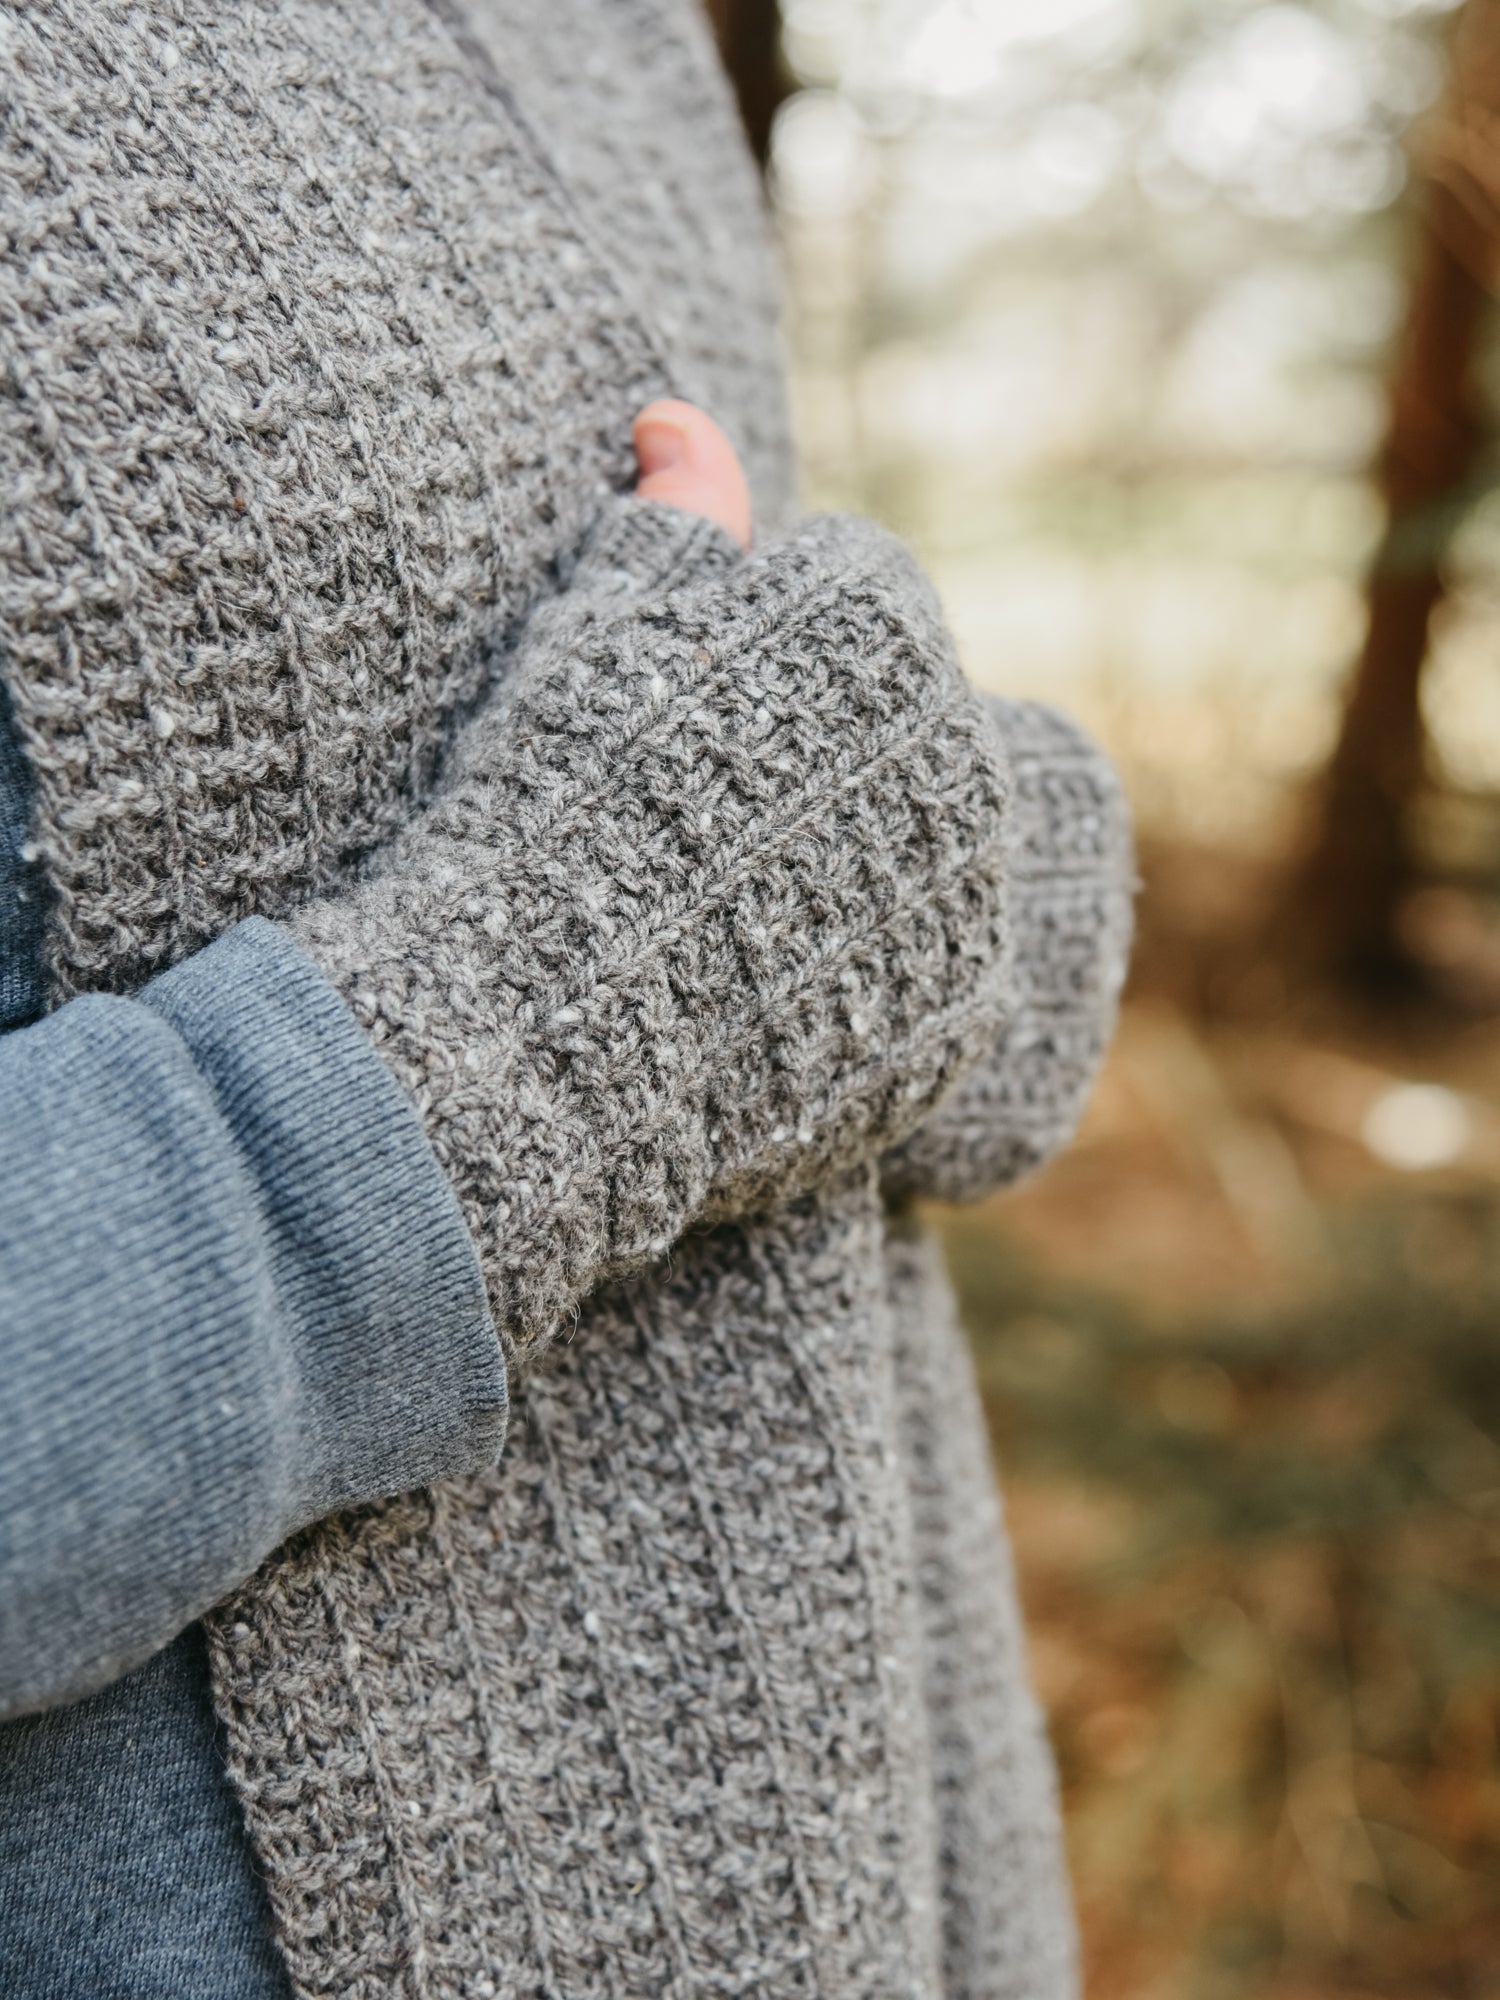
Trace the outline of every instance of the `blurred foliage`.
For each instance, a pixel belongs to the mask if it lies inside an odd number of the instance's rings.
[[[1500,1219],[1487,1192],[1462,1187],[1418,1201],[1386,1191],[1338,1220],[1328,1246],[1339,1281],[1287,1306],[1166,1314],[1037,1262],[993,1218],[948,1217],[946,1240],[999,1449],[1022,1566],[1035,1665],[1059,1752],[1094,2000],[1189,1994],[1212,2000],[1302,2000],[1302,1995],[1487,2000],[1500,1991],[1500,1473]]]
[[[787,53],[805,89],[781,111],[772,172],[790,279],[794,373],[813,497],[875,511],[913,537],[936,574],[970,670],[982,684],[1058,694],[1096,726],[1127,765],[1138,810],[1156,832],[1273,845],[1287,840],[1298,787],[1328,754],[1342,682],[1362,634],[1361,584],[1380,526],[1368,468],[1381,432],[1390,348],[1403,308],[1409,239],[1407,146],[1441,87],[1447,10],[1406,0],[1321,0],[1305,5],[1193,0],[785,0]],[[1484,666],[1500,642],[1492,454],[1469,492],[1425,700],[1442,783],[1466,793],[1500,786],[1500,698]],[[1482,835],[1492,873],[1500,844],[1488,818]],[[1451,825],[1438,813],[1426,829],[1441,846]]]
[[[969,1211],[938,1211],[1003,1468],[1037,1678],[1059,1753],[1092,2000],[1494,2000],[1500,1989],[1500,1038],[1485,1018],[1458,1027],[1293,1005],[1273,984],[1255,1003],[1201,1012],[1180,961],[1196,952],[1224,968],[1258,875],[1159,854],[1132,988],[1099,1086],[1074,1146],[1030,1184]]]
[[[1382,525],[1372,468],[1410,276],[1412,154],[1442,83],[1448,9],[1407,0],[784,0],[786,57],[801,88],[777,116],[770,178],[786,252],[794,381],[812,499],[876,512],[911,536],[933,569],[969,670],[982,685],[1058,700],[1087,719],[1123,763],[1142,834],[1147,894],[1123,1023],[1078,1144],[1030,1186],[964,1215],[940,1215],[1002,1461],[1039,1688],[1055,1728],[1092,2000],[1500,2000],[1500,923],[1492,891],[1500,872],[1500,507],[1491,446],[1438,535],[1449,588],[1423,687],[1435,768],[1419,832],[1436,876],[1402,914],[1412,950],[1447,979],[1448,1017],[1385,1014],[1296,986],[1262,948],[1307,779],[1323,765],[1364,623],[1363,580]]]

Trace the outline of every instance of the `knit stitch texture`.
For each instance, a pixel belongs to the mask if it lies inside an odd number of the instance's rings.
[[[1127,965],[1132,926],[1129,816],[1117,776],[1076,724],[1050,707],[990,699],[992,717],[1008,753],[1012,795],[1007,857],[1007,904],[1013,948],[1003,973],[1004,1017],[985,1061],[970,1067],[934,1116],[883,1161],[882,1184],[893,1199],[922,1193],[955,1203],[976,1199],[1035,1170],[1067,1143],[1077,1124],[1108,1039]]]
[[[978,1415],[946,1295],[925,1251],[889,1224],[879,1185],[973,1191],[1038,1159],[1075,1117],[1122,975],[1130,874],[1119,794],[1101,761],[1066,725],[964,696],[925,585],[870,530],[827,523],[774,541],[743,567],[699,536],[679,577],[574,558],[629,477],[628,418],[662,390],[704,399],[744,450],[764,522],[782,526],[792,483],[753,180],[690,0],[476,0],[463,24],[416,1],[45,1],[4,10],[0,656],[33,778],[32,841],[50,893],[50,996],[137,986],[252,911],[291,920],[329,968],[418,1107],[470,1216],[521,1370],[506,1456],[495,1469],[323,1522],[292,1542],[210,1619],[211,1660],[232,1770],[298,1998],[821,1996],[823,2000],[1064,2000],[1074,1982],[1050,1765],[1026,1686]]]
[[[914,1127],[998,1033],[1003,1007],[1007,779],[1002,740],[961,676],[927,582],[898,543],[869,523],[827,518],[741,563],[729,538],[680,510],[615,501],[557,603],[536,619],[496,696],[468,728],[434,799],[353,890],[306,908],[292,928],[350,1002],[421,1110],[480,1246],[498,1324],[516,1351],[543,1341],[592,1289],[637,1271],[705,1217],[751,1211],[874,1156]]]
[[[55,993],[130,989],[251,912],[275,916],[393,829],[430,775],[449,720],[483,686],[499,647],[630,466],[629,417],[670,383],[656,345],[584,238],[573,206],[419,0],[381,8],[378,36],[368,7],[247,0],[228,14],[178,0],[147,14],[121,0],[52,0],[0,13],[6,89],[0,148],[10,249],[0,265],[9,406],[0,434],[0,484],[21,503],[0,510],[0,647],[35,785],[32,834],[54,894],[49,953]]]

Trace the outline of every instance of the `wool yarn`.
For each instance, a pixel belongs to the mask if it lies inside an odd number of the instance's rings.
[[[301,910],[291,928],[343,993],[418,1107],[479,1244],[497,1320],[514,1354],[544,1342],[592,1289],[635,1272],[713,1214],[748,1213],[876,1156],[915,1127],[999,1033],[1004,1011],[1007,782],[1004,741],[961,675],[928,584],[899,543],[869,522],[818,519],[743,562],[724,532],[673,508],[614,501],[559,600],[533,623],[487,708],[470,722],[432,799],[353,887]]]
[[[160,0],[41,0],[1,8],[0,661],[35,784],[32,849],[48,886],[50,993],[131,989],[253,911],[299,925],[415,1097],[480,1236],[520,1374],[506,1455],[492,1471],[328,1520],[294,1540],[209,1619],[214,1682],[233,1777],[294,1993],[306,1997],[825,1995],[825,2000],[1063,2000],[1075,1975],[1050,1764],[1027,1684],[972,1381],[933,1256],[881,1195],[976,1190],[1037,1160],[1075,1118],[1122,978],[1130,881],[1123,806],[1104,761],[1062,720],[965,696],[928,594],[890,544],[845,523],[786,532],[793,484],[757,198],[702,22],[690,0],[472,0],[460,16],[415,0]],[[742,449],[770,543],[744,566],[699,539],[676,581],[620,551],[593,576],[577,556],[630,478],[629,418],[660,392],[706,402]],[[406,882],[425,882],[456,920],[442,983],[376,949],[362,913],[388,908],[438,950]],[[747,938],[688,892],[732,879],[685,798],[703,768],[740,846]],[[630,920],[672,949],[610,960],[599,916],[624,926],[623,881],[662,854]],[[650,703],[657,672],[675,727],[648,758],[608,688]],[[566,1170],[559,1242],[505,1161]],[[787,797],[757,789],[755,685],[789,764]],[[516,1053],[541,1103],[466,1091]],[[558,826],[541,809],[589,779],[610,813]],[[536,953],[484,925],[524,907]],[[474,1004],[502,985],[523,1009],[508,1025]],[[535,851],[499,853],[481,803]],[[580,1022],[541,1015],[582,992]],[[554,931],[539,899],[567,880]]]

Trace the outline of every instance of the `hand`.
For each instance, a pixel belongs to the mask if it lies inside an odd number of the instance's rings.
[[[421,1113],[478,1244],[497,1322],[513,1358],[542,1346],[588,1292],[663,1255],[688,1226],[758,1209],[830,1175],[867,1167],[915,1126],[992,1040],[1002,1011],[1009,779],[1002,744],[959,672],[931,587],[904,548],[872,523],[828,517],[748,556],[724,514],[748,531],[748,503],[733,451],[705,416],[681,404],[640,424],[645,493],[608,501],[561,594],[535,612],[495,693],[455,744],[431,800],[350,892],[299,912],[291,928],[340,989]]]
[[[746,550],[751,540],[751,504],[746,480],[733,446],[718,425],[704,412],[686,401],[662,398],[645,407],[633,422],[632,435],[640,469],[637,496],[699,515],[720,525]]]

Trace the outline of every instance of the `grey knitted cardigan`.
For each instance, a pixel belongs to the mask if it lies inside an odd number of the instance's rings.
[[[1027,1680],[976,1397],[940,1271],[898,1202],[909,1193],[976,1194],[1038,1161],[1068,1133],[1104,1039],[1124,963],[1128,859],[1119,795],[1103,763],[1059,717],[968,696],[927,590],[900,550],[857,523],[789,524],[790,472],[757,198],[699,22],[675,0],[475,0],[464,16],[419,1],[255,0],[234,9],[57,0],[3,16],[6,359],[17,418],[0,441],[0,656],[35,784],[34,843],[49,883],[52,991],[130,990],[252,913],[289,920],[408,1088],[470,1220],[515,1378],[511,1437],[498,1467],[321,1522],[278,1553],[209,1621],[216,1705],[297,1995],[734,1995],[1049,2000],[1075,1977],[1050,1766]],[[713,533],[626,500],[629,416],[664,389],[714,409],[745,457],[767,539],[744,564]]]

